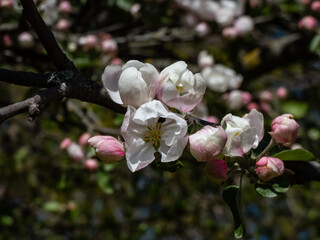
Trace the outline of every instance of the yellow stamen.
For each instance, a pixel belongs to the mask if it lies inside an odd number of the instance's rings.
[[[179,93],[180,96],[183,91],[183,87],[180,83],[178,87],[177,85],[176,87]]]
[[[146,126],[147,130],[143,135],[143,140],[146,142],[151,142],[151,143],[156,150],[159,148],[160,144],[161,137],[162,133],[160,130],[161,126],[161,123],[155,123],[154,125],[152,124]]]

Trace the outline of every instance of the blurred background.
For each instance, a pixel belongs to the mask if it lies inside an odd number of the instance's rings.
[[[151,63],[160,71],[168,65],[180,60],[185,61],[193,72],[201,72],[207,83],[207,91],[203,103],[193,113],[209,121],[218,122],[229,112],[240,116],[255,108],[264,113],[266,143],[272,118],[284,113],[292,113],[300,126],[296,148],[305,148],[320,157],[320,144],[320,39],[319,28],[320,2],[309,0],[272,1],[260,0],[235,1],[229,0],[107,0],[103,1],[93,0],[36,0],[36,4],[45,22],[53,32],[60,46],[84,75],[100,84],[101,75],[108,64],[121,64],[133,59]],[[204,170],[204,166],[186,154],[180,158],[185,167],[174,173],[161,172],[150,166],[133,174],[128,169],[125,161],[115,164],[106,164],[94,158],[94,151],[86,145],[84,139],[99,134],[118,136],[123,116],[95,105],[70,99],[64,99],[47,107],[33,122],[29,122],[25,113],[2,122],[0,133],[0,239],[95,239],[180,240],[233,239],[233,225],[232,216],[221,197],[222,188],[209,179]],[[243,208],[248,234],[245,239],[284,239],[313,240],[320,239],[320,185],[317,181],[293,186],[286,194],[276,198],[266,199],[258,195],[250,183],[244,180]],[[22,16],[20,3],[15,0],[0,0],[0,68],[41,73],[51,72],[55,70],[37,36]],[[36,95],[39,89],[11,85],[0,81],[0,108]],[[60,143],[66,138],[70,138],[76,147],[77,153],[60,149]]]

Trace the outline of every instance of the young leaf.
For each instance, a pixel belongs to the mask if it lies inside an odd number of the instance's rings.
[[[256,192],[260,195],[267,198],[272,198],[278,196],[278,195],[273,189],[272,190],[270,186],[266,184],[267,185],[261,184],[256,184],[255,187]]]
[[[234,222],[234,237],[238,239],[243,237],[246,231],[241,209],[241,193],[239,187],[235,185],[231,185],[224,189],[224,190],[222,195],[224,200],[227,204],[230,209],[233,216]]]
[[[283,161],[311,161],[316,159],[316,157],[310,152],[306,150],[302,149],[295,149],[293,150],[286,150],[278,153],[272,156],[273,157],[281,159]]]

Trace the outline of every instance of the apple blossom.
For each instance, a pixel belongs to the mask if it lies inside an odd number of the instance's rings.
[[[123,143],[111,136],[94,136],[88,140],[89,145],[93,147],[95,150],[98,157],[103,161],[109,163],[115,162],[119,161],[123,159],[125,154]]]
[[[13,6],[14,4],[14,0],[1,0],[0,3],[0,7],[5,7],[9,8]]]
[[[311,6],[311,10],[315,12],[320,12],[320,1],[315,1],[313,2],[312,2]]]
[[[169,162],[178,160],[182,153],[187,143],[188,139],[186,135],[187,131],[187,124],[185,120],[177,114],[170,112],[164,104],[157,100],[153,100],[142,105],[137,109],[131,106],[128,106],[121,129],[121,133],[125,141],[126,157],[128,166],[131,171],[134,172],[145,167],[152,162],[155,158],[154,154],[157,152],[161,154],[161,162]]]
[[[222,119],[221,124],[225,129],[228,139],[223,152],[226,155],[232,157],[238,156],[242,156],[246,153],[252,148],[256,149],[264,134],[264,118],[262,114],[257,110],[253,109],[247,114],[243,118],[229,114],[228,114]]]
[[[88,141],[90,138],[92,136],[88,133],[84,133],[79,137],[78,141],[81,146],[85,146],[88,145]]]
[[[225,161],[220,159],[213,159],[209,161],[206,164],[205,168],[208,175],[213,179],[215,183],[221,184],[222,182],[226,181],[228,177],[227,174],[228,168]]]
[[[316,30],[317,26],[317,20],[312,16],[307,16],[303,17],[299,22],[298,25],[300,29],[304,29],[309,31],[313,31]]]
[[[141,8],[141,4],[137,3],[136,3],[132,5],[130,11],[130,12],[133,16],[137,16]]]
[[[200,130],[193,134],[189,136],[190,151],[193,157],[195,157],[197,161],[202,162],[208,161],[219,155],[222,151],[224,147],[227,140],[227,136],[223,128],[219,126],[218,127],[206,126]]]
[[[246,91],[242,91],[242,101],[243,105],[247,105],[252,101],[252,97],[251,93],[250,93]]]
[[[201,22],[195,26],[195,30],[198,36],[202,37],[209,34],[210,32],[210,26],[205,22]]]
[[[249,111],[251,111],[253,109],[259,109],[259,108],[258,104],[254,102],[250,102],[249,104],[248,102],[247,109]]]
[[[62,1],[61,1],[58,7],[58,11],[61,13],[65,13],[66,14],[71,13],[72,9],[72,7],[69,1],[64,0]]]
[[[217,64],[212,67],[207,67],[203,69],[201,73],[206,82],[208,88],[214,91],[220,92],[224,92],[230,89],[235,89],[239,88],[243,80],[242,76],[238,74],[232,69],[220,64]]]
[[[101,43],[101,51],[105,52],[110,53],[116,52],[118,50],[118,46],[116,41],[114,39],[110,38],[111,39],[104,39]]]
[[[235,14],[234,9],[227,7],[221,7],[215,14],[215,20],[220,26],[225,27],[231,24],[235,16]]]
[[[279,87],[276,92],[277,97],[280,99],[285,99],[287,97],[288,93],[288,92],[287,88],[283,87]]]
[[[158,71],[156,69],[153,65],[135,60],[129,60],[125,65],[121,67],[117,65],[110,65],[106,67],[102,76],[102,82],[104,86],[108,92],[112,100],[118,104],[122,104],[126,106],[130,105],[136,108],[147,102],[148,102],[154,99],[156,94],[157,86]]]
[[[223,99],[227,107],[231,110],[238,110],[242,108],[243,106],[243,98],[242,91],[240,90],[232,90],[231,92],[225,93],[226,94],[222,95],[222,99]]]
[[[66,149],[66,150],[69,155],[73,160],[78,162],[84,159],[84,153],[81,147],[77,144],[73,142],[71,142],[69,146]]]
[[[265,91],[260,92],[259,97],[260,100],[264,102],[270,102],[272,101],[274,97],[271,91],[267,90],[263,90]]]
[[[294,120],[293,115],[289,114],[283,114],[283,115],[276,117],[272,122],[271,127],[271,131],[270,133],[274,140],[278,143],[280,143],[286,146],[288,146],[292,145],[295,141],[297,137],[298,127],[299,129],[299,124]]]
[[[254,27],[254,23],[252,18],[248,16],[240,16],[234,23],[234,27],[240,35],[245,35],[253,31]]]
[[[88,51],[88,50],[96,48],[98,43],[98,39],[95,35],[91,34],[88,35],[84,36],[81,36],[78,41],[79,45],[82,46],[82,47],[84,51]]]
[[[238,31],[233,27],[227,27],[223,29],[222,34],[223,37],[229,40],[233,40],[237,38],[238,36]]]
[[[260,179],[264,181],[268,181],[274,178],[275,177],[281,176],[284,172],[285,168],[283,161],[279,160],[281,159],[270,157],[263,157],[257,162],[256,163],[256,167],[255,171],[257,175]]]
[[[60,149],[64,150],[68,148],[70,146],[72,142],[70,138],[65,138],[60,144]]]
[[[64,31],[68,30],[69,29],[71,25],[69,20],[65,19],[60,19],[56,25],[57,30]]]
[[[206,87],[205,82],[200,73],[194,74],[187,69],[187,64],[183,61],[179,61],[163,69],[159,76],[158,81],[158,88],[157,93],[158,99],[170,107],[177,108],[180,112],[185,113],[190,111],[194,109],[202,100]]]
[[[208,52],[204,50],[200,52],[199,51],[198,58],[198,64],[201,69],[206,67],[210,67],[214,65],[214,57],[212,55],[208,54]]]
[[[87,159],[85,162],[85,166],[88,170],[93,171],[97,169],[99,165],[97,160],[95,159]]]
[[[22,32],[18,37],[18,41],[21,47],[24,48],[31,48],[33,46],[34,42],[33,36],[28,32]]]

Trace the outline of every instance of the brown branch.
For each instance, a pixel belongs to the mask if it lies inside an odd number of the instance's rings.
[[[71,69],[76,70],[76,69],[72,61],[70,61],[67,57],[62,51],[57,43],[53,34],[48,28],[43,20],[40,15],[33,1],[34,0],[20,0],[23,7],[23,15],[28,21],[31,25],[41,41],[49,56],[55,67],[59,70],[64,70]]]
[[[0,68],[0,81],[2,82],[11,83],[17,85],[23,86],[34,87],[44,88],[48,87],[48,79],[50,78],[50,74],[38,74],[30,72],[17,71],[13,71]]]
[[[39,113],[41,109],[50,102],[60,98],[63,97],[63,92],[65,91],[61,91],[60,87],[56,87],[41,91],[36,95],[21,102],[16,103],[2,108],[0,108],[0,123],[4,122],[7,119],[24,112],[28,112],[29,113],[28,117],[31,122]]]

